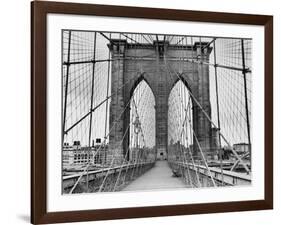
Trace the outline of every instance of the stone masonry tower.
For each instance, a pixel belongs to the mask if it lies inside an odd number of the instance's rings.
[[[107,159],[108,163],[121,164],[124,159],[127,150],[129,146],[129,138],[130,136],[128,126],[130,122],[130,99],[137,85],[144,79],[152,90],[155,98],[156,126],[156,143],[157,155],[166,156],[168,145],[168,100],[170,92],[177,81],[182,80],[198,102],[192,101],[193,105],[192,113],[193,119],[193,128],[202,150],[207,158],[211,158],[212,154],[211,150],[212,136],[211,124],[202,110],[211,118],[211,111],[209,89],[209,67],[205,62],[209,62],[209,55],[212,49],[205,43],[196,43],[193,45],[172,45],[168,42],[160,41],[156,41],[152,44],[145,44],[127,43],[127,41],[122,39],[113,39],[109,45],[112,57],[111,68],[111,92],[112,94],[110,107],[109,128],[111,131],[109,137],[109,150]],[[199,152],[197,141],[193,137],[194,149],[195,155]],[[185,60],[184,64],[182,60]]]

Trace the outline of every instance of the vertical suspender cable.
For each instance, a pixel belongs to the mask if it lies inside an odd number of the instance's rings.
[[[108,51],[108,62],[107,71],[108,69],[107,77],[107,81],[106,98],[107,99],[106,102],[105,122],[105,126],[104,131],[105,129],[104,135],[104,139],[106,139],[107,135],[107,126],[108,112],[108,108],[109,92],[109,86],[110,70],[110,62],[111,64],[110,57],[110,48]],[[104,158],[104,164],[106,161],[106,155]],[[110,32],[109,38],[111,41],[111,34]]]
[[[244,85],[245,107],[246,112],[247,128],[248,138],[249,146],[249,150],[250,162],[251,160],[251,139],[250,128],[249,113],[248,104],[247,87],[246,73],[247,73],[245,66],[245,56],[244,45],[244,41],[245,40],[241,39],[241,46],[242,60],[243,72],[242,70],[244,81]]]
[[[218,128],[220,131],[220,113],[219,104],[218,91],[218,87],[217,70],[216,52],[216,39],[215,37],[213,42],[214,52],[214,61],[215,79],[216,94],[217,116]],[[223,175],[222,158],[221,140],[221,136],[219,132],[219,148],[220,166],[221,171],[222,185],[223,183],[224,178]]]
[[[67,61],[66,78],[65,88],[64,99],[65,97],[64,102],[64,107],[63,118],[63,122],[62,139],[62,146],[64,143],[65,128],[66,116],[67,99],[68,89],[69,72],[70,63],[69,65],[70,59],[70,55],[71,39],[71,31],[69,31],[68,44]]]
[[[92,115],[93,101],[94,89],[95,71],[95,65],[96,47],[96,33],[95,31],[94,38],[94,53],[93,57],[92,74],[92,79],[91,96],[91,103],[90,108],[91,112],[90,114],[89,131],[88,148],[88,165],[90,160],[91,144],[91,140],[92,122]],[[88,166],[87,169],[87,192],[89,192],[89,181]]]

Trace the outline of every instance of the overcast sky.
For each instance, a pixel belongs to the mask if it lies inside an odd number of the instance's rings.
[[[245,105],[243,75],[240,71],[218,68],[217,70],[221,128],[221,132],[231,144],[242,142],[247,142],[247,137]],[[89,112],[91,103],[91,97],[93,63],[70,65],[67,101],[66,126],[66,130]],[[107,45],[110,42],[99,33],[96,34],[96,47],[94,52],[95,32],[83,32],[71,31],[70,62],[92,60],[94,55],[96,60],[109,59],[109,51]],[[155,102],[152,92],[146,83],[142,81],[135,91],[139,95],[135,98],[138,110],[143,112],[140,119],[147,146],[153,146],[155,143],[155,114],[154,106]],[[242,64],[241,43],[241,39],[217,39],[216,44],[216,55],[217,63],[221,65],[230,66],[241,68]],[[107,78],[110,73],[110,63],[106,62],[99,62],[95,64],[93,109],[107,97],[107,83],[109,90],[108,94],[110,97],[110,75],[108,80]],[[109,98],[107,114],[106,113],[106,103],[103,104],[92,113],[92,131],[91,139],[102,138],[108,134],[109,128],[108,122],[110,99]],[[80,140],[83,145],[87,145],[89,137],[89,127],[90,115],[85,119],[72,129],[65,136],[65,142],[72,144],[74,140]],[[213,66],[210,66],[210,98],[212,110],[212,120],[217,126],[217,113],[215,83],[215,71]],[[147,43],[152,39],[156,39],[155,35],[146,36],[135,34],[125,34],[126,37],[119,34],[111,34],[111,37],[125,39],[129,42],[134,42],[130,39],[143,43]],[[62,61],[67,62],[69,32],[64,30],[62,39],[63,51]],[[251,68],[251,40],[244,40],[246,56],[246,66]],[[189,94],[186,88],[180,84],[175,86],[170,95],[170,101],[180,93]],[[247,73],[247,77],[249,112],[251,119],[251,73]],[[176,37],[170,36],[165,38],[175,44],[182,40],[182,37]],[[200,40],[198,37],[188,38],[182,42],[190,44]],[[63,94],[65,89],[66,66],[63,66]],[[214,63],[214,51],[211,52],[210,59],[210,63]],[[135,110],[131,102],[132,117],[134,121]],[[170,126],[169,134],[176,138],[176,132],[172,131]],[[211,41],[213,38],[201,38],[201,41]],[[180,106],[180,102],[176,100],[175,109]],[[131,136],[133,144],[135,141],[135,137]],[[163,36],[158,36],[159,40],[163,39]],[[107,126],[104,125],[107,119]],[[109,37],[110,34],[105,34]],[[169,115],[172,115],[170,110]]]

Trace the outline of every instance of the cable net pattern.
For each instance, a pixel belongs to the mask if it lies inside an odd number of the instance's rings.
[[[167,151],[167,160],[174,175],[182,178],[187,187],[196,187],[228,185],[224,179],[224,170],[234,171],[237,167],[249,176],[251,168],[251,139],[252,101],[252,43],[251,39],[147,34],[102,32],[62,30],[62,131],[63,181],[71,176],[75,177],[72,186],[64,188],[64,193],[114,191],[119,190],[154,166],[157,159],[157,147]],[[155,94],[145,79],[140,80],[130,95],[130,100],[126,103],[119,93],[125,93],[127,87],[133,79],[120,82],[121,71],[125,69],[124,60],[130,60],[136,62],[126,71],[135,74],[145,74],[147,69],[139,60],[146,60],[155,64],[155,71],[163,71],[163,75],[159,77]],[[210,116],[208,109],[201,105],[205,101],[194,93],[188,80],[184,80],[184,73],[191,73],[191,80],[199,79],[198,71],[208,68],[204,78],[209,85],[204,91],[208,92],[210,104]],[[210,136],[211,141],[196,132],[199,125],[194,123],[194,113],[195,107],[199,118],[211,124]],[[159,138],[160,133],[167,128],[168,132],[166,143]],[[156,128],[156,120],[160,117],[165,118],[167,110],[167,121],[161,121],[161,125]],[[120,104],[124,104],[123,109],[111,114],[112,107],[117,109]],[[167,95],[168,83],[172,83],[177,80]],[[157,51],[148,54],[146,50],[152,47]],[[129,122],[122,124],[126,117],[129,111]],[[112,136],[116,139],[114,145],[109,141]],[[178,51],[166,51],[170,46]],[[118,82],[113,80],[112,74],[116,74]],[[157,104],[163,108],[156,113]],[[131,48],[129,52],[123,52],[125,47]],[[207,153],[206,148],[209,142],[211,147]],[[215,176],[213,168],[218,170]],[[167,105],[161,104],[167,100]],[[241,154],[241,145],[244,149]],[[123,47],[121,43],[127,43]]]
[[[215,43],[216,51],[216,62],[218,65],[222,65],[230,67],[239,68],[239,70],[217,67],[217,82],[219,99],[218,100],[220,112],[220,124],[221,132],[231,144],[244,143],[248,143],[247,120],[245,102],[245,85],[243,71],[243,60],[242,58],[241,39],[228,39],[218,38]],[[244,40],[244,47],[245,69],[250,70],[245,74],[246,78],[249,122],[251,128],[251,112],[252,80],[252,73],[250,72],[252,69],[251,60],[252,50],[251,41],[247,40]],[[215,68],[211,66],[210,69],[210,90],[212,109],[212,118],[215,124],[218,126],[218,113],[216,105],[215,76]],[[210,63],[214,64],[214,51],[211,52],[210,59]],[[226,145],[225,141],[222,145]]]

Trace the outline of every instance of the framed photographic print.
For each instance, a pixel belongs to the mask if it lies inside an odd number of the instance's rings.
[[[273,16],[162,9],[35,1],[31,3],[31,42],[32,46],[31,73],[32,130],[31,137],[31,219],[33,224],[145,217],[269,209],[273,208]]]

